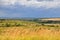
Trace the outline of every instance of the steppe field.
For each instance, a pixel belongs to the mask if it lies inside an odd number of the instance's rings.
[[[44,21],[35,19],[36,20],[22,20],[16,19],[18,20],[13,19],[15,20],[11,19],[0,19],[0,40],[60,40],[60,20],[58,21],[53,20],[55,21],[52,20],[47,20],[46,23],[44,19]],[[41,22],[40,23],[40,21],[41,21]]]

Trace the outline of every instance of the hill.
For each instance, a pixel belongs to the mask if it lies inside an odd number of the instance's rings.
[[[34,21],[40,23],[46,23],[53,24],[51,23],[56,24],[56,23],[60,24],[60,18],[37,18],[39,19],[35,19]]]

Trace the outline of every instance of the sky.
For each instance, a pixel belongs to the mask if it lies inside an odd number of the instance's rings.
[[[60,17],[60,0],[0,0],[0,17],[21,17],[19,18],[24,17],[33,17],[38,18],[51,17]]]

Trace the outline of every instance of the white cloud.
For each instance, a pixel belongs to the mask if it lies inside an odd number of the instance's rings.
[[[17,4],[20,5],[27,7],[34,7],[38,8],[42,7],[49,8],[53,8],[60,7],[60,0],[37,0],[39,1],[35,0],[0,0],[0,5],[5,6],[13,6]]]

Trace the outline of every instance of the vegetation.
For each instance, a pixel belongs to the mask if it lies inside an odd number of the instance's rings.
[[[0,19],[0,40],[60,40],[60,24],[59,26],[60,22],[56,21],[47,21],[49,20],[45,21],[44,21],[36,19],[26,20],[28,19]]]

